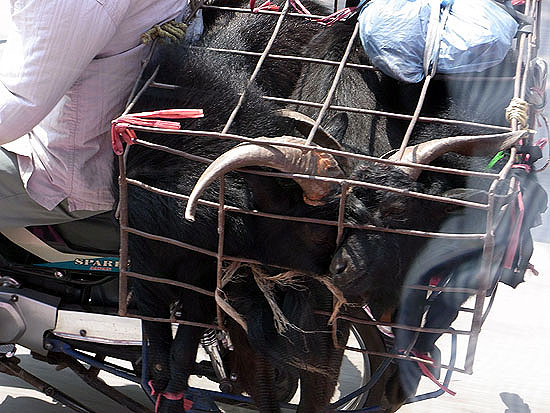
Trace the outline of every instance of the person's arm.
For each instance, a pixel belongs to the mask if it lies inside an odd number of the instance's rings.
[[[0,63],[0,144],[4,144],[20,137],[32,130],[54,107],[96,55],[104,48],[115,32],[115,25],[98,0],[12,0],[12,17],[15,30],[10,33]]]

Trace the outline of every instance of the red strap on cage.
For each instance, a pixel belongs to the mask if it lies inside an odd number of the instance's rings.
[[[272,4],[270,0],[267,0],[258,7],[254,8],[255,2],[255,0],[250,0],[249,3],[250,8],[253,13],[257,13],[259,11],[264,10],[275,11],[279,11],[279,6],[275,4]]]
[[[112,121],[111,132],[112,147],[115,154],[120,155],[123,153],[123,142],[130,145],[135,143],[136,135],[130,126],[145,126],[154,128],[169,129],[175,130],[180,129],[180,122],[155,119],[152,118],[169,119],[199,118],[204,116],[202,109],[169,109],[162,110],[129,114],[121,116]]]
[[[155,413],[158,413],[158,409],[160,402],[161,397],[174,401],[175,400],[183,400],[183,405],[186,412],[192,409],[193,401],[185,398],[184,392],[177,393],[173,393],[157,392],[154,388],[153,381],[149,380],[148,384],[151,390],[151,396],[156,396],[155,409]]]
[[[540,138],[535,144],[535,146],[538,146],[541,150],[541,152],[544,148],[544,147],[548,142],[548,138]],[[550,164],[550,152],[548,157],[545,163],[542,167],[538,169],[534,169],[535,172],[541,172],[545,170]],[[547,121],[544,116],[544,115],[541,114],[542,117],[545,121],[547,125]]]
[[[440,389],[453,396],[457,393],[451,390],[443,384],[439,382],[424,363],[420,361],[416,361],[422,373],[438,386]],[[425,360],[433,362],[435,361],[432,358],[425,354],[412,350],[411,353],[416,357]]]
[[[527,267],[526,268],[530,270],[533,274],[533,275],[538,276],[540,275],[539,271],[537,270],[536,269],[532,263],[528,263]]]
[[[315,18],[309,19],[326,26],[330,26],[339,21],[344,20],[354,13],[357,8],[355,7],[345,7],[328,16],[320,18]],[[273,4],[268,0],[258,7],[255,7],[256,0],[249,0],[249,7],[252,12],[256,13],[261,10],[279,11],[279,6]],[[306,15],[312,15],[306,7],[298,0],[289,0],[292,6],[298,13]]]
[[[524,210],[525,210],[521,191],[519,191],[519,183],[518,181],[516,188],[518,190],[517,203],[517,211],[515,204],[512,204],[512,220],[514,221],[514,225],[503,261],[503,268],[507,269],[511,269],[513,264],[514,258],[519,242],[521,228],[523,221],[524,214]]]
[[[346,7],[339,10],[326,17],[311,19],[318,23],[326,26],[330,26],[339,21],[344,20],[354,13],[357,8],[355,7]],[[307,15],[311,15],[308,9],[298,0],[290,0],[290,3],[295,10],[299,13]]]

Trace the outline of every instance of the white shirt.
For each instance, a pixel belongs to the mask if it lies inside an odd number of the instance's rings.
[[[11,0],[12,26],[0,60],[0,145],[18,155],[20,174],[27,191],[35,201],[50,210],[67,197],[70,210],[107,210],[112,208],[114,202],[111,192],[113,156],[109,138],[110,121],[120,115],[139,72],[141,63],[150,47],[140,44],[140,35],[154,25],[177,17],[187,4],[187,0]]]

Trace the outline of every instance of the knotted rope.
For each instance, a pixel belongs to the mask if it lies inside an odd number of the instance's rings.
[[[141,41],[143,44],[147,44],[158,38],[159,38],[172,42],[176,43],[182,41],[185,37],[186,32],[188,25],[184,23],[176,22],[175,19],[167,22],[160,25],[156,25],[151,28],[141,35]]]
[[[529,105],[527,101],[516,97],[514,97],[511,101],[505,112],[506,119],[510,122],[516,120],[522,129],[527,128],[528,122],[528,109]]]

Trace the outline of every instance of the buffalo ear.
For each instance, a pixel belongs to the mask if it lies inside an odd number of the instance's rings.
[[[344,111],[333,116],[326,124],[325,129],[337,142],[342,142],[348,127],[349,122],[348,115]]]

